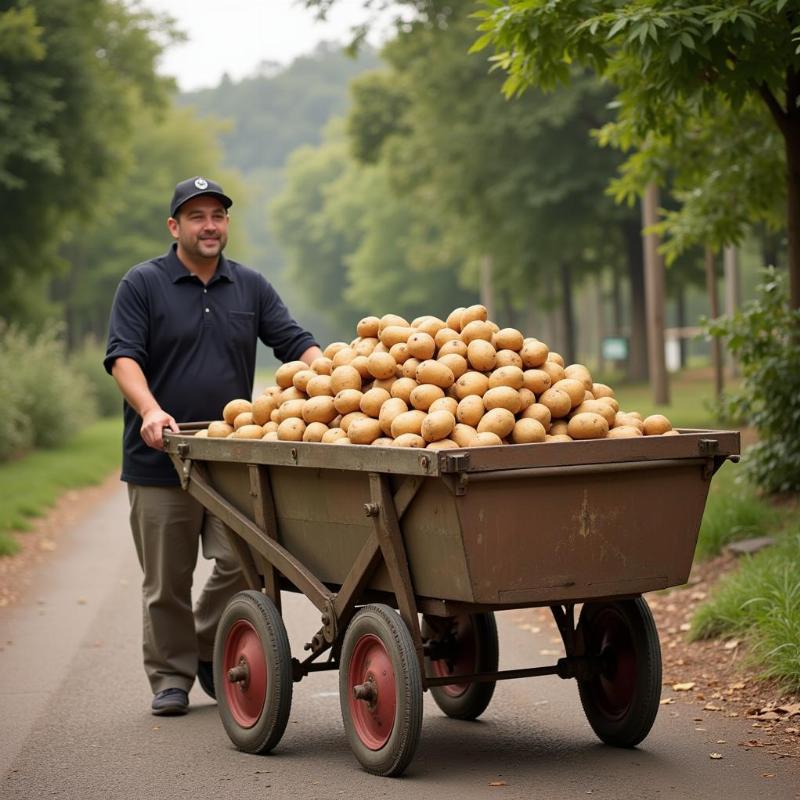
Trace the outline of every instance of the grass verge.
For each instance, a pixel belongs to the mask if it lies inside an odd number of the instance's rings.
[[[41,516],[65,490],[99,483],[120,464],[122,422],[119,417],[98,421],[85,428],[71,440],[56,448],[35,451],[15,461],[0,464],[0,556],[12,554],[19,548],[14,532],[31,529],[31,518]]]

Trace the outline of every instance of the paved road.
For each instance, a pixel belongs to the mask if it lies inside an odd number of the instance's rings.
[[[600,746],[583,718],[574,684],[550,678],[499,683],[492,705],[479,722],[469,723],[445,719],[428,697],[421,742],[415,759],[402,779],[379,779],[362,772],[346,746],[338,705],[336,673],[319,673],[296,685],[291,720],[284,739],[270,757],[241,754],[232,747],[218,719],[216,708],[197,688],[191,692],[192,712],[184,718],[157,718],[149,715],[149,693],[140,664],[138,571],[127,529],[127,501],[118,490],[61,536],[58,554],[40,572],[36,590],[15,607],[0,610],[0,799],[63,797],[77,800],[205,798],[246,800],[250,798],[436,798],[462,800],[482,798],[675,798],[794,798],[800,796],[800,772],[794,762],[775,760],[762,751],[745,752],[736,743],[750,737],[747,722],[710,717],[697,732],[691,707],[665,706],[643,747],[626,751]],[[503,667],[553,661],[540,651],[554,649],[548,632],[535,633],[522,627],[520,611],[498,615]],[[302,597],[283,595],[293,650],[317,627],[317,614]],[[708,758],[711,751],[724,755],[719,761]]]

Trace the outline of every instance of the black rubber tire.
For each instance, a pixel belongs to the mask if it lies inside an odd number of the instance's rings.
[[[498,632],[493,612],[480,612],[445,619],[427,618],[423,616],[422,634],[424,640],[434,639],[449,621],[450,632],[455,638],[455,647],[463,652],[460,661],[451,668],[441,664],[437,669],[436,663],[429,658],[425,659],[427,675],[464,674],[472,672],[494,672],[498,670],[499,655]],[[431,695],[440,709],[451,718],[466,720],[475,720],[486,710],[494,694],[496,682],[476,682],[459,687],[437,686],[430,688]]]
[[[217,703],[223,725],[230,739],[237,748],[248,753],[264,754],[272,750],[283,736],[289,719],[293,689],[290,645],[281,615],[270,598],[254,589],[238,593],[230,600],[223,613],[216,632],[214,652],[214,673],[217,678]],[[226,642],[230,646],[229,638],[244,627],[249,634],[251,645],[255,645],[254,633],[263,658],[260,669],[265,670],[264,691],[254,698],[257,704],[263,696],[263,707],[253,715],[252,723],[244,724],[236,718],[237,698],[229,693],[240,690],[238,686],[230,683],[227,676],[232,664],[226,664]]]
[[[586,654],[591,657],[600,656],[603,662],[602,672],[590,679],[578,681],[580,699],[587,718],[596,735],[607,744],[619,747],[634,747],[647,736],[655,720],[660,704],[662,667],[659,638],[652,615],[644,599],[640,598],[583,604],[577,630],[579,641],[583,642]]]
[[[423,711],[422,684],[419,665],[410,633],[399,615],[391,607],[381,604],[364,606],[354,617],[347,628],[342,646],[339,675],[340,704],[346,734],[351,748],[358,761],[367,772],[384,777],[399,776],[413,759],[420,737]],[[380,651],[386,667],[390,664],[394,679],[388,683],[394,690],[393,697],[385,697],[382,704],[380,694],[376,702],[377,709],[394,706],[390,721],[391,727],[385,741],[376,746],[368,743],[364,720],[357,715],[361,713],[369,715],[368,705],[363,712],[356,705],[367,701],[353,699],[352,687],[367,680],[374,661],[369,659],[359,668],[364,647],[371,646]]]

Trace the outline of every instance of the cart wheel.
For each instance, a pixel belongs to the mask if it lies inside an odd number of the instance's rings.
[[[494,613],[486,612],[440,618],[423,616],[422,636],[431,644],[433,653],[439,657],[426,657],[426,667],[429,675],[438,677],[479,672],[495,672],[498,668],[498,636]],[[430,691],[437,705],[449,717],[467,720],[477,719],[487,708],[494,693],[496,682],[476,682],[431,687]]]
[[[360,609],[347,628],[342,647],[339,680],[340,702],[345,729],[349,743],[356,757],[367,772],[386,777],[400,775],[412,758],[420,737],[422,718],[422,686],[419,665],[410,633],[398,614],[387,605],[375,604]]]
[[[263,754],[274,748],[284,733],[289,717],[292,695],[291,652],[284,624],[273,602],[259,591],[248,590],[237,593],[226,606],[217,629],[214,651],[214,673],[217,677],[217,696],[219,712],[228,736],[237,748],[246,752]]]
[[[599,657],[602,665],[600,673],[587,680],[578,680],[579,693],[586,717],[597,736],[605,743],[620,747],[633,747],[645,738],[653,725],[659,706],[661,686],[661,655],[658,635],[653,618],[645,600],[640,597],[628,600],[588,603],[583,606],[578,626],[578,635],[583,638],[587,656]]]

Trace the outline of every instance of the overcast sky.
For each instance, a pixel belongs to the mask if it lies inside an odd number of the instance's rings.
[[[298,55],[309,52],[320,40],[336,40],[347,41],[350,28],[365,19],[362,0],[339,0],[327,22],[316,22],[313,12],[305,9],[297,0],[141,0],[145,7],[170,14],[188,36],[188,42],[169,48],[162,62],[160,72],[176,77],[180,88],[185,91],[216,85],[225,72],[236,81],[251,73],[263,61],[289,62]]]

